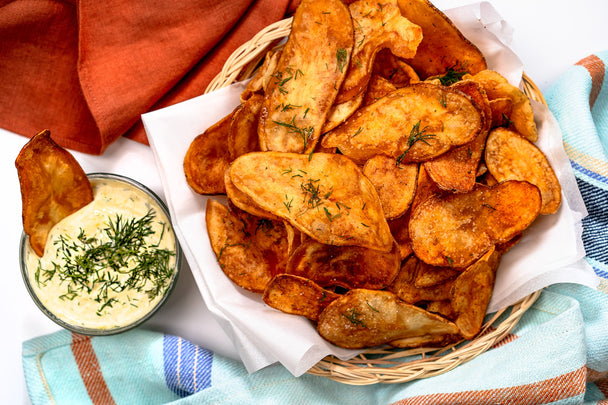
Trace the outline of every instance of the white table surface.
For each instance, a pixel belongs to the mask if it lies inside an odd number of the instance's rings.
[[[563,0],[491,0],[491,4],[513,29],[512,47],[522,60],[526,72],[544,93],[568,67],[590,54],[608,49],[608,24],[604,23],[608,11],[608,2],[604,0],[582,0],[575,2]],[[32,302],[23,284],[19,268],[18,250],[21,231],[21,198],[14,160],[27,139],[25,137],[0,129],[0,171],[4,174],[0,179],[2,194],[0,205],[3,209],[0,251],[3,259],[2,278],[0,285],[0,318],[3,324],[0,336],[0,403],[29,403],[21,363],[21,345],[24,340],[60,329],[45,317]],[[226,356],[236,357],[234,348],[206,308],[187,266],[184,265],[177,288],[163,309],[146,324],[148,328],[182,336]],[[73,153],[86,171],[110,171],[128,175],[142,182],[163,196],[150,148],[121,138],[100,157]],[[461,0],[435,0],[434,4],[441,10],[473,2]],[[127,162],[136,158],[142,163],[135,168],[125,169]]]

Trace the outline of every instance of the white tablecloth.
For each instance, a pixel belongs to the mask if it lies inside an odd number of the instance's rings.
[[[583,0],[576,2],[561,0],[492,0],[492,4],[513,29],[512,47],[522,60],[527,73],[543,91],[549,88],[568,67],[590,54],[608,49],[608,26],[603,19],[608,13],[608,3],[603,0]],[[3,326],[0,335],[0,403],[29,403],[25,387],[21,363],[21,343],[27,339],[60,329],[42,314],[30,299],[21,279],[18,256],[19,242],[22,227],[20,191],[14,161],[19,151],[26,141],[25,137],[0,129],[0,162],[2,194],[0,205],[5,213],[0,224],[2,228],[0,251],[3,259],[2,280],[0,284],[0,313]],[[184,337],[226,356],[236,357],[232,344],[206,309],[186,264],[176,289],[165,307],[145,325],[150,328]],[[122,173],[142,182],[163,196],[161,186],[149,147],[121,138],[100,157],[74,153],[86,172],[103,171]],[[435,0],[434,4],[441,9],[471,3],[463,0]],[[143,163],[133,167],[128,164],[134,158]]]

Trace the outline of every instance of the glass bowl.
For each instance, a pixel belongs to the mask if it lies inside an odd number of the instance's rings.
[[[146,186],[125,176],[108,173],[92,173],[87,175],[93,186],[97,207],[94,211],[79,210],[76,225],[72,226],[72,234],[77,226],[81,231],[82,220],[96,215],[107,220],[97,219],[92,229],[87,228],[82,239],[75,235],[62,241],[63,234],[51,241],[50,236],[45,250],[45,259],[51,249],[55,252],[55,259],[61,255],[68,260],[59,263],[50,257],[41,261],[30,246],[28,235],[23,231],[20,246],[20,263],[22,276],[28,292],[39,309],[50,319],[64,328],[76,333],[86,335],[110,335],[126,331],[143,323],[161,308],[174,288],[178,277],[182,256],[180,247],[170,221],[168,209],[161,199]],[[96,229],[102,234],[116,236],[111,240],[118,241],[121,230],[134,229],[143,224],[148,224],[154,231],[147,241],[153,244],[163,238],[163,245],[158,246],[158,257],[143,250],[136,250],[134,254],[120,256],[144,263],[138,266],[124,264],[107,271],[98,266],[87,274],[96,278],[83,282],[69,282],[65,280],[77,280],[87,266],[74,259],[79,254],[64,255],[65,251],[82,253],[93,246],[86,238]],[[103,236],[98,245],[105,245],[97,251],[115,252],[114,246],[120,242],[109,243]],[[119,213],[121,208],[137,211],[130,224],[127,216]],[[102,188],[101,184],[115,184],[103,197],[97,190]],[[68,229],[61,223],[56,225],[59,229]],[[51,286],[63,279],[58,287]],[[158,285],[149,280],[161,280]],[[147,291],[155,297],[150,299]],[[51,244],[60,248],[49,248]],[[73,250],[77,244],[80,250]],[[57,287],[60,291],[50,291]],[[157,261],[149,257],[157,257]]]

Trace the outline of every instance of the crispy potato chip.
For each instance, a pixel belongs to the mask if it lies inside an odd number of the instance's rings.
[[[382,2],[382,4],[364,1],[356,1],[352,3],[348,7],[353,20],[354,30],[354,46],[350,64],[344,81],[336,99],[336,103],[343,103],[365,92],[370,78],[376,53],[381,49],[390,49],[392,53],[403,58],[410,58],[414,56],[417,48],[422,39],[422,29],[402,16],[395,0]]]
[[[410,215],[411,210],[407,210],[405,214],[400,217],[387,221],[389,225],[390,231],[399,247],[400,255],[401,259],[403,260],[413,253],[411,245],[411,240],[409,237],[409,229],[408,227]]]
[[[266,53],[264,59],[263,63],[252,78],[247,84],[245,89],[241,94],[240,100],[242,104],[244,103],[255,94],[259,94],[263,95],[268,87],[270,81],[278,63],[282,50],[279,49],[275,51],[271,50]]]
[[[286,273],[295,275],[312,280],[321,287],[333,287],[337,286],[349,289],[357,288],[382,289],[391,284],[400,268],[401,259],[396,245],[390,252],[382,252],[377,250],[355,246],[333,246],[320,243],[314,240],[310,239],[299,246],[290,257],[287,266]]]
[[[355,349],[375,346],[402,339],[420,337],[428,335],[455,334],[458,330],[455,324],[441,317],[409,304],[402,301],[393,293],[386,291],[356,289],[348,292],[328,305],[319,317],[317,328],[320,335],[328,341],[340,347],[351,349]]]
[[[206,223],[211,245],[220,266],[228,278],[240,287],[253,292],[262,293],[273,277],[285,271],[287,261],[288,241],[285,228],[282,222],[272,221],[256,217],[237,209],[231,210],[226,206],[210,198],[207,202],[206,215]]]
[[[447,333],[439,333],[435,334],[426,334],[428,335],[406,338],[388,342],[390,346],[398,348],[406,348],[429,347],[435,347],[444,346],[461,340],[460,335]]]
[[[538,131],[534,119],[534,115],[529,98],[518,88],[512,85],[502,76],[498,72],[490,70],[484,70],[474,75],[473,80],[478,81],[484,88],[490,101],[500,98],[506,97],[510,99],[512,104],[512,112],[508,117],[510,122],[517,131],[525,138],[532,142],[536,142],[538,138]]]
[[[495,249],[491,249],[476,262],[470,266],[458,276],[453,284],[451,295],[451,300],[454,311],[457,315],[455,322],[459,329],[461,335],[466,339],[473,339],[479,332],[482,326],[488,304],[492,295],[495,279],[495,275],[501,256]]]
[[[487,141],[485,156],[486,165],[491,174],[499,182],[507,180],[525,180],[537,186],[540,190],[542,200],[541,215],[545,215],[555,213],[561,204],[561,186],[551,166],[543,152],[531,142],[521,137],[515,132],[505,128],[496,128],[490,134]]]
[[[226,194],[230,203],[234,204],[238,208],[246,212],[259,217],[274,220],[276,221],[281,220],[278,216],[274,215],[258,206],[252,199],[233,185],[229,175],[228,169],[224,174]]]
[[[363,99],[362,105],[370,105],[398,88],[388,80],[378,75],[372,75],[369,82],[367,90]]]
[[[383,49],[377,53],[372,71],[373,75],[377,75],[387,80],[397,88],[415,83],[420,82],[420,78],[412,67],[396,56],[388,49]]]
[[[224,173],[228,166],[231,160],[227,141],[234,111],[233,111],[199,135],[192,141],[184,157],[183,166],[186,179],[188,184],[196,193],[203,194],[225,194]]]
[[[431,178],[428,174],[425,168],[425,165],[421,165],[419,168],[416,190],[410,209],[410,213],[415,210],[416,207],[427,199],[434,195],[442,194],[443,192]]]
[[[304,316],[309,319],[316,322],[324,309],[334,300],[340,297],[340,295],[329,290],[324,289],[309,279],[290,274],[279,274],[273,278],[266,288],[263,295],[263,301],[271,307],[286,313]]]
[[[482,129],[471,142],[451,150],[431,160],[425,162],[424,166],[428,174],[441,189],[457,192],[466,192],[472,190],[475,184],[477,173],[477,169],[479,165],[491,123],[490,119],[491,113],[489,102],[482,87],[477,83],[471,80],[466,80],[455,83],[451,87],[459,90],[470,96],[475,104],[482,113],[483,125]]]
[[[429,264],[440,266],[467,267],[497,243],[507,241],[528,227],[538,216],[541,204],[540,192],[536,186],[524,181],[507,181],[490,188],[479,184],[470,192],[462,194],[450,194],[433,196],[423,202],[412,211],[409,227],[413,250],[419,258]]]
[[[68,151],[57,144],[51,139],[49,130],[43,130],[28,141],[17,156],[15,163],[17,169],[22,199],[22,218],[24,230],[29,237],[31,247],[38,256],[43,256],[49,232],[56,223],[89,203],[93,200],[93,192],[89,180],[81,167],[74,157]]]
[[[261,94],[253,94],[250,98],[243,103],[234,111],[227,138],[228,148],[231,160],[243,154],[254,151],[259,151],[259,144],[257,130],[260,112],[264,98]]]
[[[393,282],[387,289],[397,295],[403,301],[411,304],[415,304],[424,301],[433,301],[449,299],[453,281],[453,279],[446,280],[442,283],[427,287],[417,287],[415,284],[416,276],[420,261],[416,256],[413,255],[404,261],[398,273]]]
[[[261,150],[307,153],[313,150],[320,136],[323,125],[347,72],[353,45],[353,26],[347,6],[339,0],[302,0],[295,13],[290,35],[284,47],[271,81],[269,85],[260,117],[258,132]]]
[[[335,128],[345,122],[362,103],[366,93],[362,93],[342,103],[332,105],[331,109],[325,122],[323,126],[322,132],[325,133]]]
[[[457,315],[453,308],[451,300],[443,300],[439,301],[432,301],[427,303],[425,309],[430,312],[435,313],[449,320],[453,321],[456,319]]]
[[[423,32],[423,38],[418,48],[415,56],[411,59],[406,60],[416,71],[422,79],[437,75],[444,75],[451,72],[459,75],[463,72],[476,73],[487,68],[487,64],[483,55],[476,46],[466,39],[458,29],[444,13],[439,10],[428,0],[398,0],[399,7],[403,16],[421,27]]]
[[[511,124],[509,117],[512,116],[513,106],[512,100],[507,97],[500,97],[489,101],[492,115],[492,127],[509,127]]]
[[[417,182],[418,164],[414,163],[408,164],[396,164],[394,159],[385,155],[377,155],[366,162],[363,168],[363,173],[372,183],[376,189],[381,202],[385,217],[389,219],[397,218],[405,213],[409,207],[414,197]]]
[[[458,269],[451,267],[445,267],[433,266],[421,261],[419,261],[414,281],[414,285],[419,288],[426,288],[436,286],[456,277],[462,272]]]
[[[461,92],[447,87],[420,83],[400,88],[374,103],[360,109],[343,124],[326,134],[323,138],[322,144],[327,147],[336,147],[344,154],[360,164],[378,154],[387,154],[402,163],[423,161],[437,156],[456,146],[470,142],[482,130],[483,122],[481,113],[468,96]]]
[[[372,184],[352,161],[340,154],[316,153],[308,155],[278,152],[254,152],[242,156],[233,161],[229,169],[230,178],[235,187],[247,195],[261,208],[288,221],[296,228],[319,242],[341,246],[361,246],[389,252],[393,246],[393,239],[383,213],[380,201]]]

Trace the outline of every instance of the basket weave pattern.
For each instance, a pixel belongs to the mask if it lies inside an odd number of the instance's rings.
[[[536,291],[510,307],[496,313],[483,325],[481,333],[472,341],[456,343],[442,348],[425,348],[407,349],[381,348],[371,349],[349,360],[341,360],[333,356],[328,356],[320,361],[308,371],[309,374],[326,377],[342,383],[357,385],[366,385],[378,383],[400,383],[442,374],[478,356],[492,347],[500,344],[509,334],[526,311],[534,304],[541,292]],[[250,40],[241,46],[229,57],[220,73],[210,82],[204,93],[208,93],[252,76],[267,50],[290,33],[292,18],[288,18],[270,25],[259,32]],[[522,80],[523,91],[533,100],[547,105],[541,92],[529,77],[524,73]]]

